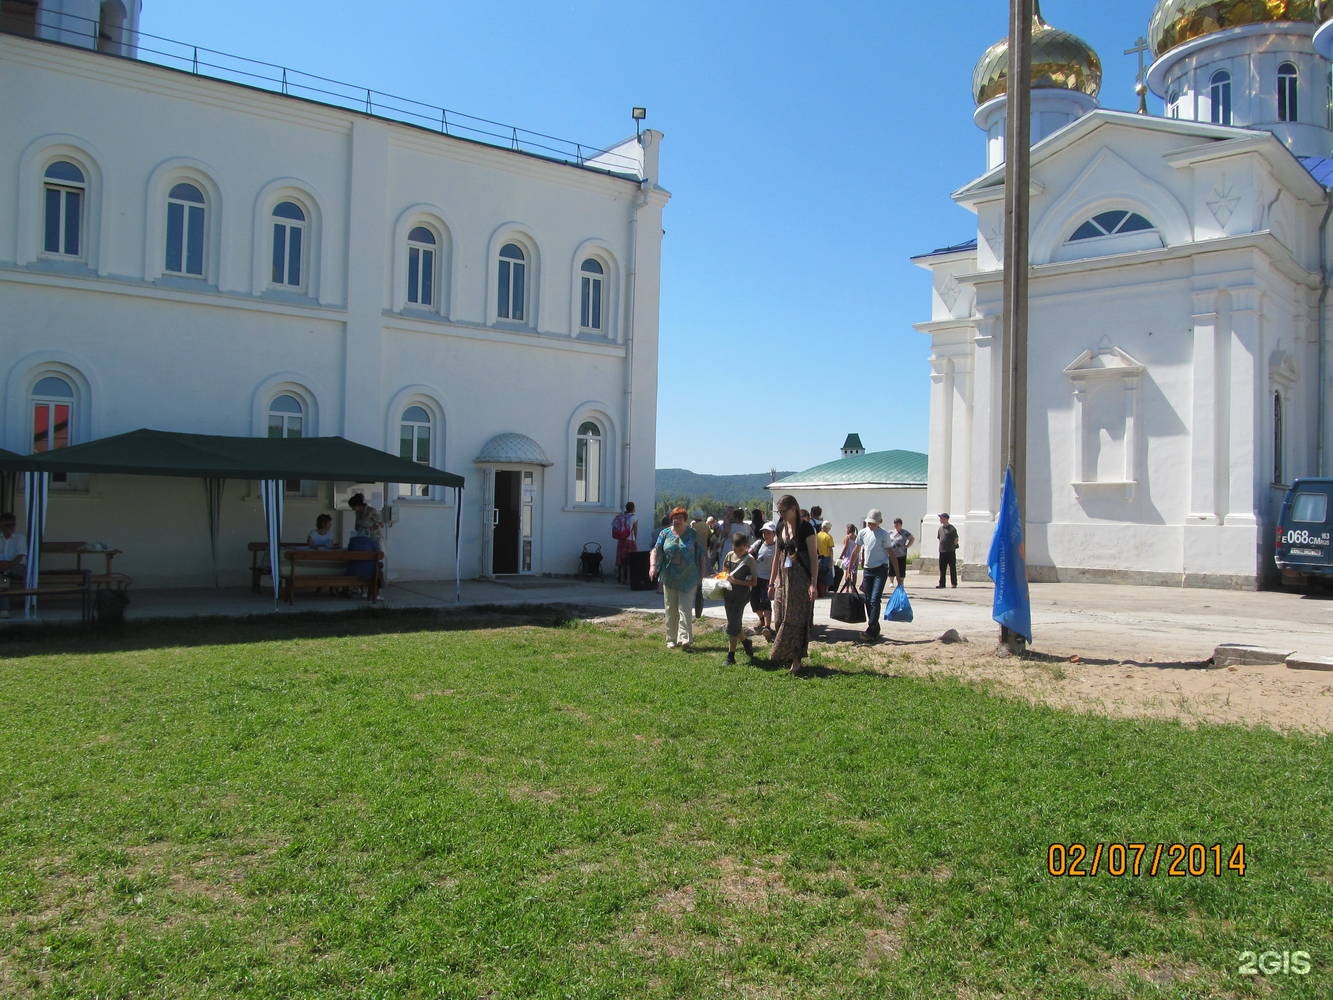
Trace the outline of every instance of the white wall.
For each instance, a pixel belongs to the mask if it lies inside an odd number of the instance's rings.
[[[463,517],[463,575],[481,573],[482,474],[472,461],[493,434],[515,431],[535,439],[555,464],[541,474],[537,572],[569,572],[584,541],[610,542],[609,519],[630,498],[649,503],[653,494],[660,248],[666,192],[656,186],[657,132],[644,133],[648,177],[644,184],[170,70],[35,41],[0,36],[0,87],[10,95],[0,142],[0,377],[8,389],[0,415],[0,445],[25,453],[32,447],[27,392],[35,366],[58,362],[87,379],[80,440],[146,427],[237,435],[263,434],[267,401],[282,383],[298,385],[312,402],[306,433],[336,434],[396,452],[400,403],[416,392],[438,409],[436,464],[468,478]],[[199,484],[185,480],[127,486],[113,477],[91,476],[87,493],[54,497],[51,536],[104,539],[127,550],[124,568],[142,582],[200,582],[212,569],[199,564],[193,511],[202,505]],[[452,577],[454,506],[451,490],[445,500],[400,503],[388,554],[398,577]],[[42,168],[57,154],[90,166],[84,259],[52,259],[41,254]],[[207,280],[161,276],[164,190],[177,175],[198,181],[210,198]],[[269,205],[287,191],[314,208],[307,234],[308,282],[304,293],[268,289]],[[446,235],[442,304],[436,310],[404,309],[402,232],[415,217],[431,218]],[[571,423],[581,413],[596,413],[607,430],[606,480],[599,504],[573,504]],[[513,236],[531,246],[528,322],[496,321],[494,260],[499,243]],[[607,336],[578,335],[578,266],[589,253],[606,260]],[[223,513],[228,547],[257,534],[246,522],[251,489],[237,484]],[[323,487],[317,497],[289,502],[288,535],[301,538],[330,497]],[[142,530],[123,507],[137,493],[152,515]],[[242,571],[243,554],[225,561],[229,571]]]

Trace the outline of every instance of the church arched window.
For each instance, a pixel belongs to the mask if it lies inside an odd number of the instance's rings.
[[[1298,118],[1297,90],[1298,86],[1298,73],[1295,65],[1289,62],[1284,62],[1278,67],[1277,76],[1277,120],[1281,122],[1295,122]]]
[[[1151,222],[1138,213],[1122,210],[1114,210],[1100,213],[1082,223],[1070,237],[1068,242],[1139,232],[1151,231],[1155,228]]]
[[[1210,121],[1215,124],[1228,125],[1232,124],[1231,89],[1231,75],[1226,70],[1219,70],[1211,76],[1209,89],[1210,105]]]

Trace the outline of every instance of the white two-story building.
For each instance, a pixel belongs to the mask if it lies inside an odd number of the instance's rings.
[[[337,435],[464,476],[461,575],[572,573],[584,541],[610,542],[610,518],[628,499],[652,505],[662,213],[669,196],[658,184],[659,133],[649,130],[610,149],[529,152],[458,135],[445,116],[410,105],[411,116],[305,97],[286,83],[247,85],[143,58],[138,0],[7,3],[0,23],[0,445],[25,454],[144,428],[228,435],[299,437]],[[125,551],[116,564],[142,583],[201,585],[214,579],[198,485],[191,480],[87,474],[53,483],[46,537],[105,541]],[[401,579],[453,577],[456,491],[388,485],[391,576]],[[263,537],[255,484],[228,481],[223,498],[222,570],[229,581],[244,578],[247,541]],[[283,537],[303,538],[320,512],[337,509],[348,485],[290,481]]]

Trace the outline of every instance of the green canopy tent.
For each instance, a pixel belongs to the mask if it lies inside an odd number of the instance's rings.
[[[456,600],[462,597],[458,588],[463,477],[337,437],[296,438],[258,438],[194,434],[142,429],[41,454],[17,458],[29,468],[37,468],[44,480],[52,473],[91,473],[192,477],[204,480],[215,572],[222,483],[228,478],[260,481],[267,525],[271,565],[276,568],[285,479],[423,484],[450,487],[457,492],[455,535]],[[40,538],[29,537],[30,550],[39,547]],[[272,573],[276,605],[279,574]]]

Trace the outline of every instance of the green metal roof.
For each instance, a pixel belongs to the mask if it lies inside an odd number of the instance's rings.
[[[878,484],[901,486],[926,486],[928,455],[912,451],[888,450],[848,457],[819,465],[790,475],[772,484],[772,488],[780,487]]]

